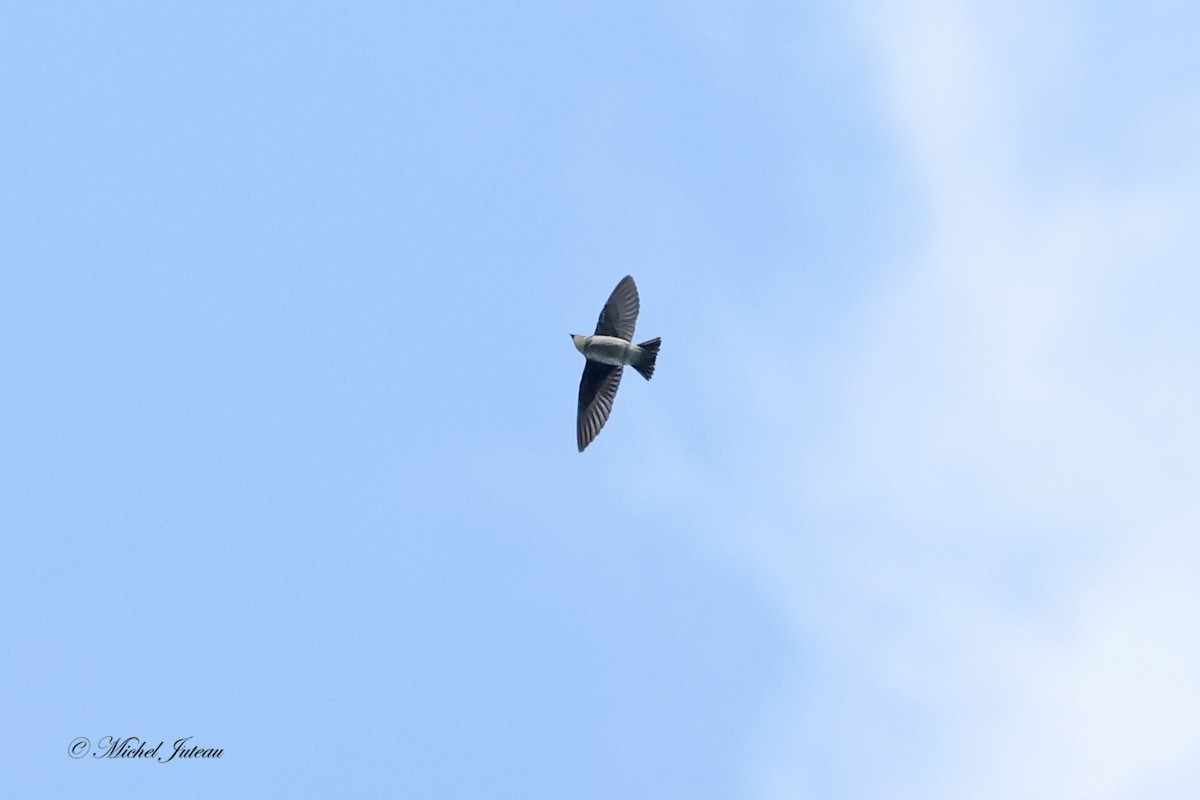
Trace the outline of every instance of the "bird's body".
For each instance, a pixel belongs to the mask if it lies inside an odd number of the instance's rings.
[[[577,415],[577,442],[580,453],[590,444],[608,419],[625,365],[631,366],[648,380],[653,376],[661,340],[657,338],[638,344],[631,342],[640,306],[636,286],[631,276],[626,276],[615,288],[600,315],[594,335],[572,335],[575,346],[587,359],[580,385]]]
[[[613,366],[621,366],[633,364],[640,360],[643,352],[642,348],[629,341],[612,336],[596,335],[586,336],[574,334],[573,339],[576,347],[584,356],[590,360]]]

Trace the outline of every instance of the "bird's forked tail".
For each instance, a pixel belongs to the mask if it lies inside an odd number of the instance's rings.
[[[654,373],[656,361],[661,343],[661,338],[654,338],[638,345],[641,351],[636,361],[630,363],[646,380],[650,380]]]

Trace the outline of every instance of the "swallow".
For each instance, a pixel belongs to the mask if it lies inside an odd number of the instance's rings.
[[[576,348],[585,356],[586,362],[579,388],[577,418],[577,443],[579,452],[583,452],[604,426],[610,414],[625,365],[633,366],[647,381],[653,376],[661,342],[659,337],[634,345],[632,339],[641,304],[633,277],[627,276],[619,282],[601,311],[594,335],[571,334]]]

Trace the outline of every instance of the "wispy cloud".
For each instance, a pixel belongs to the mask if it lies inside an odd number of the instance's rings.
[[[786,717],[767,738],[767,796],[1104,797],[1192,796],[1200,786],[1200,494],[1200,428],[1194,422],[1200,403],[1200,280],[1195,269],[1200,193],[1192,181],[1200,161],[1187,136],[1176,136],[1185,86],[1139,125],[1154,146],[1174,146],[1175,171],[1129,169],[1118,155],[1074,172],[1051,168],[1033,136],[1046,90],[1014,56],[1023,40],[1063,91],[1097,90],[1070,54],[1080,47],[1077,20],[1017,6],[1002,25],[970,1],[932,0],[924,3],[873,3],[862,12],[863,30],[876,55],[881,90],[928,212],[925,236],[861,312],[856,338],[833,342],[815,359],[818,375],[757,368],[744,377],[755,388],[747,407],[774,434],[769,475],[755,475],[734,513],[740,549],[786,604],[802,647],[801,679]],[[803,396],[822,424],[797,421],[797,406],[778,399]],[[796,382],[823,381],[824,401]],[[761,360],[788,363],[782,351]]]

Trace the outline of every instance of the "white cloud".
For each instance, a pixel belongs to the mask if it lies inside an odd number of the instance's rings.
[[[774,755],[762,790],[770,797],[874,796],[1072,798],[1191,797],[1200,791],[1200,427],[1195,422],[1200,403],[1200,282],[1195,265],[1200,192],[1186,180],[1200,165],[1195,147],[1161,129],[1179,123],[1178,102],[1164,101],[1161,118],[1145,120],[1147,141],[1178,143],[1178,170],[1112,181],[1098,164],[1095,180],[1065,184],[1042,177],[1037,154],[1021,143],[1032,121],[1022,99],[1035,90],[1026,65],[1009,62],[1022,25],[1008,17],[999,34],[978,4],[956,0],[872,5],[863,26],[877,50],[884,94],[930,212],[928,236],[891,285],[881,287],[848,359],[820,359],[831,393],[826,428],[801,430],[795,407],[779,403],[780,375],[757,369],[745,377],[764,427],[802,441],[794,450],[776,442],[774,475],[754,477],[738,530],[739,546],[785,601],[798,633],[804,664],[788,718],[763,746]],[[1035,56],[1086,82],[1053,47],[1056,38],[1076,48],[1079,35],[1038,11]]]

